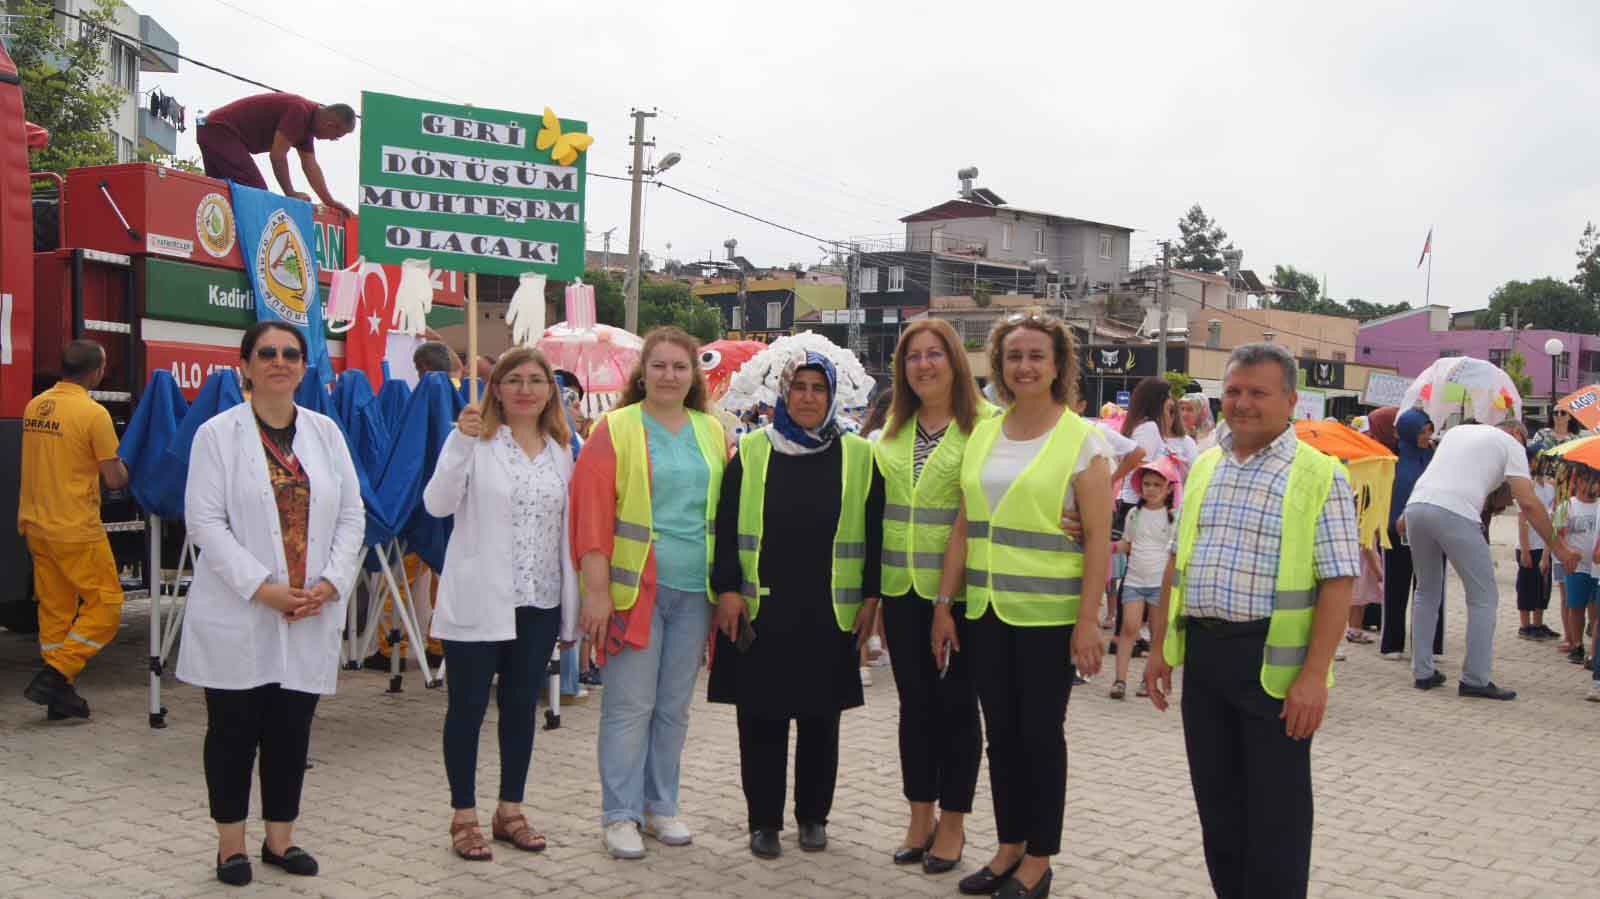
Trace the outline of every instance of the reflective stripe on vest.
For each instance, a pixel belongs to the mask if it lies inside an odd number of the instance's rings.
[[[872,446],[854,433],[840,436],[842,451],[842,491],[839,517],[834,536],[831,563],[831,588],[836,621],[842,631],[851,631],[864,598],[862,592],[866,560],[866,503],[872,475]],[[764,504],[767,466],[771,456],[771,443],[764,431],[755,431],[740,438],[739,450],[742,473],[740,485],[737,544],[742,575],[741,592],[747,604],[751,621],[756,620],[762,599],[771,589],[760,584],[760,558],[764,521]]]
[[[1280,559],[1273,610],[1269,623],[1260,676],[1262,687],[1271,696],[1282,699],[1305,663],[1314,616],[1316,589],[1314,553],[1316,523],[1332,487],[1337,462],[1304,443],[1297,443],[1281,510]],[[1163,648],[1164,659],[1175,667],[1182,664],[1186,650],[1184,607],[1185,573],[1192,558],[1199,531],[1200,511],[1212,476],[1223,457],[1221,447],[1213,447],[1197,459],[1186,480],[1178,528],[1177,576],[1168,610],[1168,625]],[[1331,687],[1334,677],[1331,665],[1326,678]]]
[[[1064,411],[1045,444],[1014,481],[992,513],[981,484],[982,469],[1003,428],[1004,417],[984,419],[974,429],[964,455],[960,481],[967,514],[967,562],[965,582],[969,618],[978,619],[991,604],[1000,620],[1015,626],[1055,626],[1075,624],[1082,590],[1083,547],[1065,536],[1060,527],[1065,494],[1090,426],[1072,411]]]
[[[609,576],[609,593],[616,610],[630,609],[637,600],[643,571],[651,550],[653,525],[649,460],[641,404],[633,404],[606,413],[607,428],[616,458],[615,486],[617,502]],[[716,507],[726,460],[726,447],[721,424],[714,417],[692,410],[686,410],[699,447],[708,467],[706,506],[707,524],[707,594],[710,599],[709,572],[714,545]]]

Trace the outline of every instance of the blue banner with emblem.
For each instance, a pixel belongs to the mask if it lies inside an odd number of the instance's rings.
[[[309,349],[308,369],[317,371],[319,383],[331,383],[334,375],[327,350],[315,252],[310,239],[315,232],[311,203],[230,182],[233,209],[241,253],[254,291],[257,320],[278,319],[296,326],[305,334]]]

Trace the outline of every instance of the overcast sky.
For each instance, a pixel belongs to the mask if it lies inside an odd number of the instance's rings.
[[[1576,242],[1586,220],[1600,218],[1600,18],[1587,2],[1317,3],[807,3],[767,3],[438,2],[132,0],[175,36],[186,55],[325,102],[357,102],[364,89],[536,113],[545,105],[590,125],[590,172],[626,174],[631,106],[660,108],[649,129],[661,152],[679,151],[685,160],[663,180],[830,240],[904,233],[898,217],[955,196],[957,168],[976,164],[979,180],[1012,204],[1132,227],[1134,263],[1150,257],[1191,203],[1200,202],[1244,252],[1244,265],[1266,275],[1280,262],[1326,277],[1333,296],[1422,303],[1425,272],[1416,266],[1425,233],[1435,227],[1432,300],[1460,308],[1479,307],[1504,280],[1572,275]],[[647,190],[644,247],[657,258],[702,259],[731,237],[758,266],[821,260],[816,243],[661,190]],[[177,76],[144,77],[193,109],[209,109],[257,89],[185,63]],[[591,249],[614,226],[613,251],[627,250],[628,185],[591,178],[587,210]],[[356,203],[357,136],[317,151],[338,197]],[[192,129],[180,138],[180,155],[197,156]]]

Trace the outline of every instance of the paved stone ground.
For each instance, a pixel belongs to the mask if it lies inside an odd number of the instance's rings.
[[[386,696],[380,674],[350,673],[319,709],[298,840],[319,856],[325,874],[306,881],[257,865],[252,894],[395,896],[543,894],[601,896],[844,896],[955,895],[955,880],[985,862],[995,843],[986,777],[982,778],[965,860],[958,872],[933,879],[888,863],[904,827],[895,738],[896,698],[884,669],[862,709],[846,714],[839,786],[826,854],[801,854],[789,829],[780,861],[757,862],[748,853],[731,708],[696,703],[684,765],[683,805],[696,843],[676,850],[648,841],[645,861],[612,861],[599,844],[595,748],[599,700],[565,709],[561,730],[538,732],[529,791],[529,815],[551,838],[548,852],[521,856],[501,845],[489,865],[459,862],[447,850],[448,795],[438,745],[446,697],[409,677],[405,693]],[[1405,665],[1378,660],[1375,647],[1356,647],[1340,665],[1329,718],[1315,745],[1317,820],[1312,896],[1541,897],[1600,895],[1600,827],[1593,776],[1600,705],[1583,701],[1588,682],[1549,645],[1516,640],[1509,553],[1499,548],[1502,608],[1495,678],[1523,694],[1509,704],[1462,700],[1451,690],[1416,693]],[[205,713],[200,691],[168,681],[169,728],[146,727],[144,663],[147,607],[130,605],[118,641],[86,672],[81,687],[96,709],[92,723],[50,723],[18,694],[38,659],[31,640],[0,631],[0,781],[6,821],[0,828],[0,896],[180,896],[218,893],[200,755]],[[1067,720],[1071,761],[1063,854],[1057,857],[1055,894],[1066,896],[1176,896],[1208,893],[1177,714],[1159,715],[1144,701],[1110,702],[1104,675],[1072,697]],[[1452,575],[1446,673],[1455,675],[1462,649],[1461,595]],[[493,722],[486,723],[479,796],[493,800]]]

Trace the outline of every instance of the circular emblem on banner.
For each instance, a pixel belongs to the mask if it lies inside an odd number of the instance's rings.
[[[236,237],[235,223],[230,204],[220,193],[208,193],[198,204],[196,212],[196,231],[200,244],[213,257],[221,258],[227,256],[234,248]]]
[[[281,317],[302,326],[308,325],[307,306],[312,261],[307,243],[286,210],[279,209],[270,214],[262,230],[255,257],[255,271],[268,306]]]

